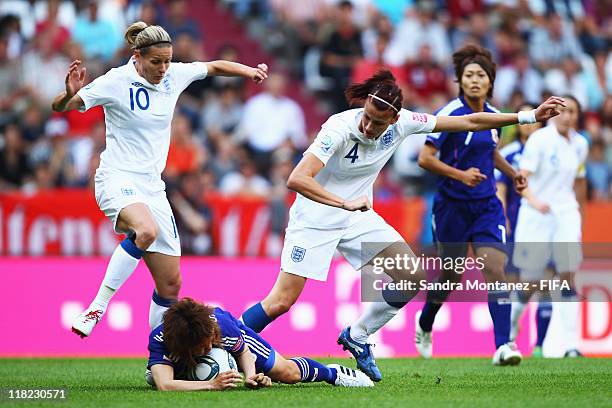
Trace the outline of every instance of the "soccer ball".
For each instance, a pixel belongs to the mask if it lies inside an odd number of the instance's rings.
[[[231,370],[237,370],[237,363],[230,353],[221,348],[213,347],[207,355],[198,357],[198,363],[194,369],[187,375],[190,380],[196,380],[207,381],[216,378],[218,374]]]

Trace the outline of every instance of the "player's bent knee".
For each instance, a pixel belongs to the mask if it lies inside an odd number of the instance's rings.
[[[155,240],[157,238],[158,232],[157,226],[153,223],[136,228],[135,233],[136,231],[136,244],[139,248],[144,249],[148,248]]]

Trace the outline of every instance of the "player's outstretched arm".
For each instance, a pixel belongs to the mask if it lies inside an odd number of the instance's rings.
[[[52,104],[52,108],[54,111],[61,112],[76,109],[80,109],[84,104],[82,98],[76,93],[83,87],[86,72],[86,68],[81,66],[82,62],[79,60],[75,60],[70,65],[65,80],[65,91],[56,96]]]
[[[267,78],[268,68],[266,64],[262,63],[257,65],[257,67],[252,67],[238,63],[222,60],[215,60],[217,61],[206,62],[209,77],[210,76],[238,76],[248,78],[258,83],[262,82]]]
[[[312,153],[306,153],[292,172],[289,177],[287,183],[288,188],[299,193],[307,198],[322,204],[345,209],[349,211],[357,211],[355,210],[367,211],[372,207],[367,197],[361,197],[354,200],[346,200],[324,189],[314,178],[324,166],[324,163]]]
[[[452,132],[475,131],[498,128],[509,125],[517,124],[528,124],[538,122],[543,122],[559,114],[558,107],[565,106],[565,102],[561,97],[552,96],[534,110],[533,111],[516,113],[490,113],[480,112],[462,116],[438,116],[436,119],[436,125],[433,132]]]
[[[241,376],[237,371],[232,370],[219,374],[215,379],[208,381],[193,381],[175,380],[173,367],[163,364],[156,364],[150,367],[157,389],[161,391],[203,391],[224,390],[230,388],[235,388],[243,381]]]

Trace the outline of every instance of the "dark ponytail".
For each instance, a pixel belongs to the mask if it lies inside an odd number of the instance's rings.
[[[399,88],[393,75],[389,70],[382,69],[373,76],[363,82],[350,85],[345,92],[345,96],[350,106],[360,105],[367,99],[370,94],[387,102],[387,103],[372,97],[371,101],[378,110],[394,110],[394,113],[399,112],[402,107],[403,97],[401,89]]]
[[[496,64],[492,61],[492,56],[490,51],[480,46],[472,44],[468,44],[455,52],[452,56],[455,69],[456,80],[459,85],[459,91],[460,95],[463,95],[463,90],[461,87],[461,80],[465,67],[470,64],[475,63],[481,66],[488,76],[490,81],[491,86],[488,93],[488,97],[492,97],[493,91],[493,87],[496,75]]]

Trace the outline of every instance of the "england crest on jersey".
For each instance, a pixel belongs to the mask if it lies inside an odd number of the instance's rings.
[[[304,258],[306,251],[305,249],[297,246],[294,246],[292,250],[291,257],[292,260],[297,263],[302,261]]]
[[[387,149],[392,145],[393,141],[394,134],[393,129],[389,129],[381,138],[381,145],[383,150]]]

